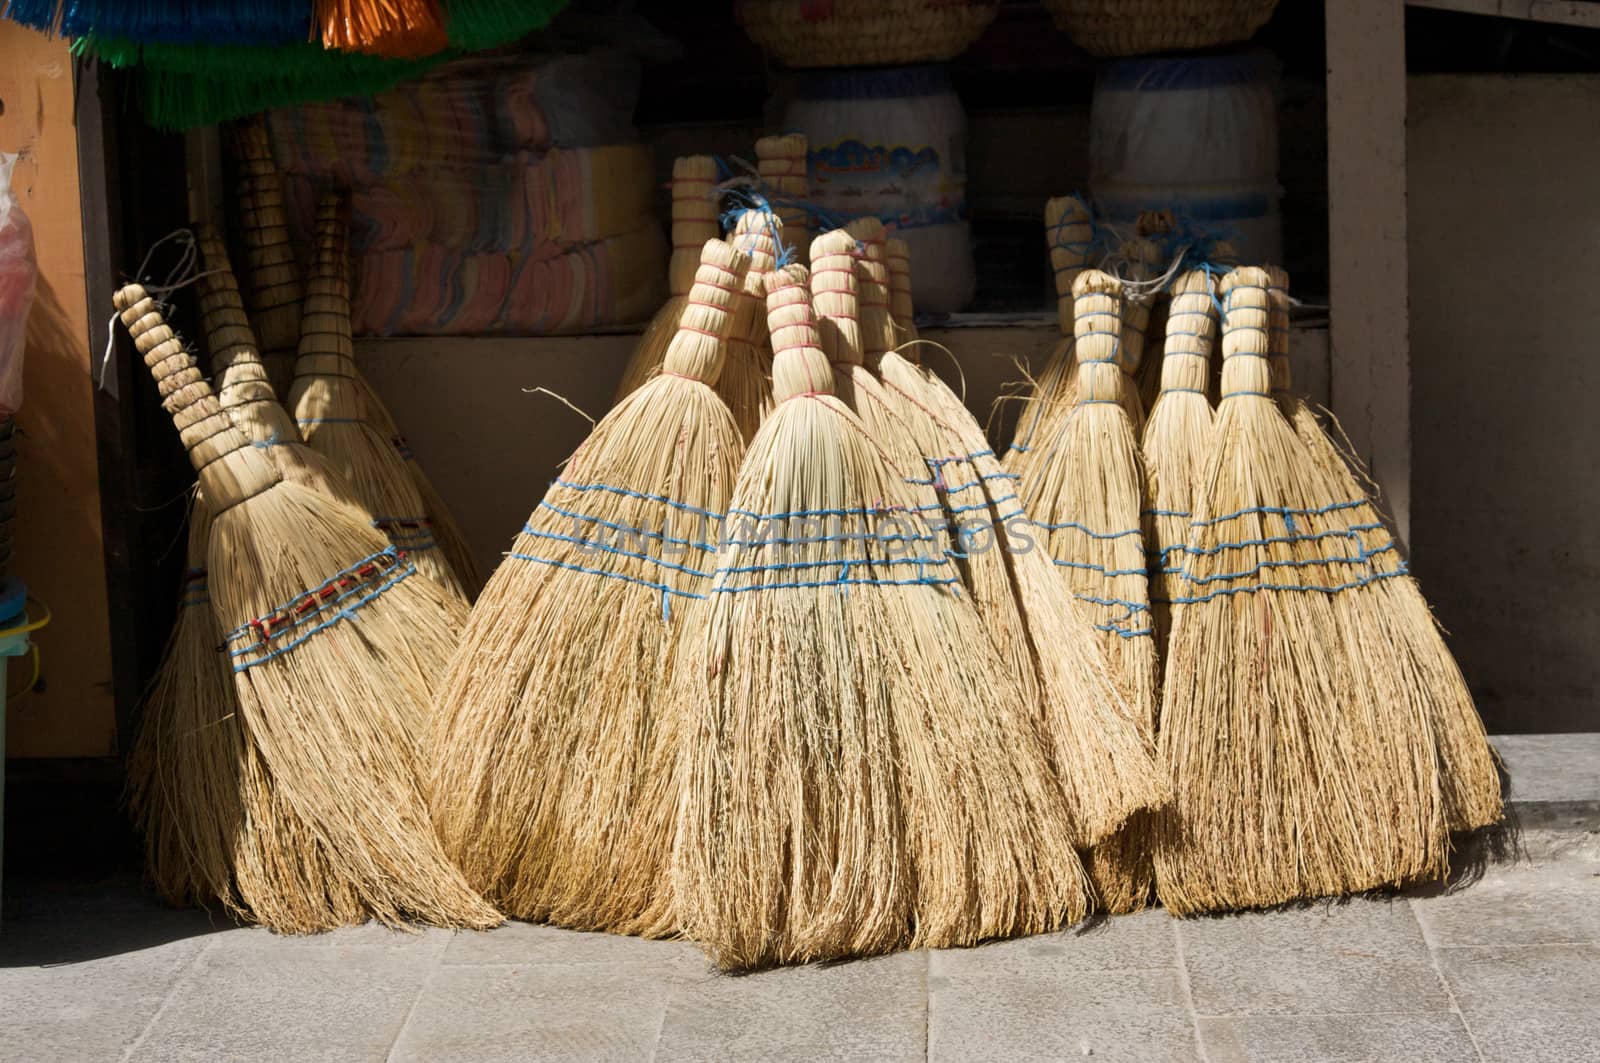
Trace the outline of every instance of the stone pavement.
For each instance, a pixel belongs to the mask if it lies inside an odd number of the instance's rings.
[[[1178,921],[1157,910],[1068,932],[956,951],[928,952],[740,977],[714,974],[694,947],[512,924],[492,932],[399,934],[368,926],[300,940],[213,923],[202,913],[167,910],[146,899],[133,878],[10,897],[0,938],[0,1061],[374,1061],[844,1059],[1187,1061],[1572,1061],[1600,1058],[1600,835],[1565,833],[1529,844],[1536,856],[1489,868],[1478,880],[1446,891],[1350,900],[1270,913]]]

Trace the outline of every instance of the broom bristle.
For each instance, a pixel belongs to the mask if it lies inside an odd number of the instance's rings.
[[[434,733],[431,791],[436,822],[446,847],[474,883],[512,915],[582,928],[664,935],[678,930],[664,879],[670,855],[678,789],[676,722],[662,713],[673,674],[691,668],[684,660],[686,623],[705,603],[719,522],[727,507],[743,444],[730,413],[709,385],[720,372],[721,348],[747,259],[721,241],[710,241],[664,373],[627,397],[597,425],[540,504],[483,591],[447,673]]]
[[[1098,271],[1087,271],[1075,280],[1077,404],[1050,445],[1051,458],[1024,487],[1024,502],[1037,525],[1047,533],[1049,551],[1076,597],[1089,610],[1112,672],[1122,681],[1134,718],[1147,738],[1153,733],[1155,704],[1155,659],[1141,528],[1143,477],[1134,431],[1122,399],[1132,380],[1116,366],[1117,351],[1122,340],[1120,282]],[[1092,851],[1088,867],[1103,906],[1112,913],[1134,910],[1146,904],[1152,883],[1147,847],[1148,820],[1138,816],[1124,830]]]
[[[1058,435],[1060,422],[1072,410],[1073,396],[1067,389],[1072,378],[1074,321],[1072,287],[1077,275],[1087,267],[1095,243],[1089,208],[1079,196],[1050,198],[1045,207],[1046,234],[1058,300],[1058,325],[1063,337],[1050,356],[1036,383],[1027,391],[1020,405],[1013,441],[1004,461],[1009,471],[1019,474],[1024,485],[1030,482],[1047,442]]]
[[[1087,901],[1060,799],[1018,698],[954,590],[959,579],[858,419],[835,397],[804,296],[802,266],[774,273],[768,308],[776,347],[775,390],[783,400],[754,439],[735,489],[730,515],[737,522],[719,554],[704,648],[709,674],[683,707],[694,723],[686,749],[686,785],[673,876],[688,928],[723,967],[738,968],[866,954],[908,945],[935,947],[1045,929],[1083,915]]]
[[[1388,606],[1374,585],[1393,581],[1372,562],[1395,547],[1364,503],[1341,495],[1341,487],[1314,463],[1271,399],[1268,363],[1269,278],[1262,269],[1236,269],[1222,281],[1224,377],[1210,456],[1185,555],[1184,595],[1175,599],[1159,747],[1175,785],[1175,803],[1156,853],[1160,899],[1174,913],[1269,906],[1301,898],[1346,893],[1434,877],[1445,870],[1447,845],[1433,733],[1418,684],[1430,678],[1411,671],[1375,613]]]
[[[307,444],[326,459],[350,487],[375,524],[399,549],[404,550],[420,572],[466,603],[470,589],[439,550],[430,519],[411,473],[392,443],[377,431],[362,398],[372,392],[357,385],[350,328],[348,291],[344,273],[344,197],[333,192],[318,205],[316,266],[304,299],[303,327],[290,403]]]
[[[420,58],[440,52],[449,45],[444,16],[436,0],[316,0],[315,13],[324,49],[367,54],[399,59]]]
[[[1171,600],[1179,591],[1184,548],[1188,541],[1194,500],[1210,453],[1213,411],[1205,390],[1217,325],[1210,272],[1196,269],[1182,274],[1174,284],[1161,366],[1161,388],[1143,432],[1145,484],[1144,535],[1151,582],[1151,602],[1158,658],[1164,656],[1171,625]]]
[[[1504,813],[1497,759],[1469,689],[1415,580],[1399,574],[1406,566],[1399,552],[1392,549],[1372,557],[1374,571],[1398,576],[1373,584],[1373,590],[1389,604],[1373,614],[1393,627],[1391,643],[1406,650],[1417,678],[1417,688],[1426,698],[1438,748],[1446,818],[1450,831],[1472,830],[1499,822]],[[1280,269],[1268,269],[1271,316],[1269,345],[1273,395],[1279,407],[1314,460],[1348,499],[1368,498],[1344,454],[1325,431],[1306,402],[1292,391],[1288,352],[1290,336],[1288,275]],[[1380,519],[1374,504],[1362,510],[1374,522]]]
[[[445,926],[490,927],[499,919],[449,863],[433,834],[418,782],[414,730],[431,695],[431,677],[450,649],[464,613],[427,580],[409,578],[416,569],[346,507],[280,478],[271,464],[231,423],[189,355],[137,284],[116,292],[115,304],[153,375],[191,457],[213,515],[206,556],[212,608],[232,673],[239,726],[259,755],[263,780],[241,791],[270,797],[243,809],[247,852],[269,854],[268,866],[238,865],[236,872],[273,883],[251,910],[268,925],[285,932],[308,932],[342,924],[360,912],[392,925],[413,919]]]
[[[694,282],[705,243],[721,236],[716,197],[717,163],[713,156],[698,155],[676,158],[671,183],[671,249],[669,261],[669,298],[647,327],[625,368],[613,401],[619,401],[659,372],[668,347],[677,333],[687,296]]]

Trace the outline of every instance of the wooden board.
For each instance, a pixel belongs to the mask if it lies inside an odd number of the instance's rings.
[[[7,21],[0,20],[0,151],[29,151],[14,173],[15,191],[33,226],[42,279],[28,325],[24,401],[19,416],[18,512],[13,570],[54,613],[51,625],[34,636],[43,661],[43,688],[12,700],[7,713],[7,753],[14,757],[100,757],[117,753],[91,377],[80,208],[72,62],[66,41],[50,39]]]

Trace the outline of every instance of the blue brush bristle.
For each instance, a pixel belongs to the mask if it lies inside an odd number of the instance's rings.
[[[57,27],[61,14],[60,0],[0,0],[0,15],[25,26],[46,32],[53,32]]]
[[[116,38],[142,43],[194,43],[260,45],[297,43],[308,39],[311,25],[311,6],[303,0],[237,0],[224,4],[203,0],[68,0],[61,19],[62,33],[78,38],[92,33],[104,38]],[[12,0],[21,6],[44,8],[57,6],[49,0]]]

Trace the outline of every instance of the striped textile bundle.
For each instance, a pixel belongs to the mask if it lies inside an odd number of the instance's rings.
[[[362,334],[466,334],[500,332],[534,334],[561,333],[644,319],[661,301],[666,245],[659,227],[652,224],[629,233],[570,248],[541,243],[531,254],[496,252],[473,254],[426,243],[413,249],[372,252],[357,259],[353,314],[355,332]]]

